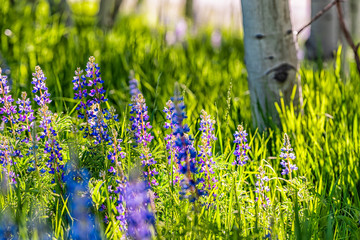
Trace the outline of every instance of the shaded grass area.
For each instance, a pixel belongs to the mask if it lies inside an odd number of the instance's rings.
[[[77,66],[84,68],[89,55],[94,55],[99,63],[110,103],[117,108],[121,120],[118,126],[128,155],[124,163],[128,172],[135,163],[138,154],[132,147],[126,129],[128,125],[130,99],[128,81],[132,71],[140,82],[140,88],[146,100],[155,139],[151,147],[153,154],[158,162],[159,174],[157,178],[160,184],[155,190],[160,195],[156,201],[157,213],[157,237],[168,239],[179,238],[188,239],[239,239],[243,237],[257,239],[269,234],[278,239],[321,239],[360,238],[359,224],[360,212],[359,191],[360,187],[359,166],[359,114],[360,80],[353,65],[349,77],[342,77],[339,61],[332,67],[315,69],[308,63],[304,63],[299,72],[302,78],[303,103],[303,114],[296,114],[292,107],[279,106],[283,130],[272,129],[261,135],[252,125],[241,35],[224,31],[222,35],[222,46],[218,49],[212,47],[210,38],[211,30],[201,30],[197,35],[189,35],[184,42],[168,47],[165,41],[166,28],[150,29],[143,22],[143,18],[135,16],[121,17],[113,30],[105,32],[94,26],[95,20],[91,15],[76,19],[74,27],[66,27],[58,21],[59,15],[50,16],[46,2],[41,0],[34,5],[21,2],[15,7],[10,7],[10,1],[5,1],[0,11],[1,51],[12,71],[14,98],[19,97],[21,92],[31,89],[31,75],[36,65],[40,65],[48,78],[47,82],[53,101],[51,106],[54,112],[65,112],[58,119],[58,128],[66,153],[65,161],[70,158],[68,144],[74,141],[85,146],[85,140],[80,140],[69,133],[71,123],[70,112],[74,118],[73,109],[76,103],[73,99],[72,80]],[[201,135],[198,131],[201,108],[205,110],[217,120],[216,133],[218,140],[214,145],[215,167],[216,176],[219,181],[217,190],[218,200],[209,207],[205,204],[194,212],[192,204],[178,199],[178,189],[171,187],[169,173],[171,168],[167,163],[163,127],[165,116],[162,111],[167,100],[172,96],[175,82],[179,82],[187,107],[188,123],[197,143]],[[0,196],[0,204],[2,213],[10,205],[15,213],[23,238],[29,238],[27,220],[44,217],[57,238],[66,238],[70,222],[65,201],[55,194],[43,194],[51,192],[50,176],[44,176],[44,182],[26,175],[25,170],[18,196]],[[96,208],[105,201],[105,192],[100,186],[101,181],[98,177],[105,160],[103,152],[79,148],[79,165],[89,169],[94,179],[90,184]],[[240,122],[249,131],[250,161],[244,168],[232,166],[234,155],[233,133]],[[299,169],[292,180],[280,175],[279,157],[284,131],[289,135],[297,157],[295,162]],[[269,177],[271,208],[264,209],[255,200],[255,184],[259,166],[263,166]],[[121,233],[117,232],[117,222],[102,227],[108,237],[120,237]],[[4,35],[5,29],[10,29],[13,34]]]

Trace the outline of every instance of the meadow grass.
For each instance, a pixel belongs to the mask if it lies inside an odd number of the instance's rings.
[[[304,62],[299,71],[302,83],[303,104],[301,114],[295,112],[293,106],[278,105],[282,128],[273,128],[260,134],[252,123],[241,34],[223,31],[221,48],[213,48],[210,38],[211,29],[200,30],[196,35],[188,35],[185,41],[168,47],[165,40],[166,28],[151,29],[145,25],[142,17],[134,16],[121,17],[113,29],[105,32],[94,26],[95,19],[90,15],[75,19],[74,27],[67,27],[60,23],[58,15],[49,16],[47,3],[43,0],[34,5],[22,1],[14,8],[10,8],[10,1],[5,0],[0,10],[1,52],[11,69],[12,95],[16,100],[24,90],[30,94],[32,73],[36,65],[40,65],[48,79],[46,83],[53,101],[50,106],[51,110],[58,114],[53,120],[58,134],[57,138],[63,148],[64,162],[76,162],[77,168],[87,168],[90,174],[89,188],[93,205],[91,212],[95,215],[103,238],[120,239],[124,232],[119,230],[119,223],[111,213],[114,203],[110,201],[106,186],[110,178],[102,175],[108,165],[104,148],[91,146],[81,134],[71,131],[72,126],[77,124],[73,86],[72,81],[76,67],[84,68],[89,55],[94,55],[100,67],[110,105],[117,109],[120,121],[112,126],[123,140],[122,147],[127,154],[122,163],[126,176],[130,174],[132,168],[139,165],[139,150],[133,147],[132,137],[128,130],[130,113],[129,75],[133,74],[147,103],[151,133],[155,137],[150,146],[159,174],[155,177],[160,184],[153,189],[159,196],[155,199],[156,213],[156,223],[152,231],[155,239],[259,239],[270,235],[274,239],[359,239],[360,202],[359,151],[360,80],[355,67],[351,64],[349,74],[344,78],[339,60],[325,67]],[[200,112],[203,108],[216,120],[215,133],[218,140],[213,144],[214,167],[218,188],[213,192],[217,194],[216,202],[204,196],[195,204],[179,199],[179,188],[172,186],[170,173],[173,166],[168,164],[164,129],[165,115],[162,111],[167,101],[174,95],[174,82],[178,82],[186,107],[187,119],[196,147],[200,141]],[[51,183],[52,175],[27,171],[29,158],[23,158],[16,163],[20,174],[16,187],[2,188],[0,199],[0,223],[14,223],[21,239],[68,239],[75,221],[68,203],[71,198],[55,190],[57,183]],[[243,167],[233,165],[235,148],[233,134],[240,123],[248,132],[249,155],[250,161]],[[281,175],[280,156],[284,131],[288,134],[296,156],[295,163],[299,169],[290,177]],[[255,190],[256,176],[261,165],[268,176],[270,206],[265,208],[256,200]],[[109,215],[109,223],[102,222],[105,214]],[[107,210],[100,212],[100,206],[107,205]],[[40,151],[44,146],[39,142],[39,156],[43,155]],[[3,34],[9,28],[12,33],[8,36]]]

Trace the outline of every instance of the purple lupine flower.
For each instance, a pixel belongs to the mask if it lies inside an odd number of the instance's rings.
[[[130,104],[131,108],[130,114],[133,114],[130,119],[131,123],[131,130],[133,133],[133,137],[137,144],[140,149],[140,157],[142,165],[145,168],[143,173],[145,178],[151,186],[157,186],[158,184],[154,176],[158,174],[154,166],[157,162],[154,159],[150,150],[149,145],[154,137],[148,132],[152,127],[148,121],[149,119],[146,103],[144,99],[142,93],[132,97],[132,103]]]
[[[91,210],[92,204],[91,196],[88,185],[90,177],[88,172],[84,169],[80,170],[76,170],[71,167],[65,171],[68,173],[64,176],[67,191],[66,193],[69,203],[69,207],[70,213],[74,220],[71,227],[70,231],[70,235],[72,239],[80,239],[78,240],[87,239],[101,239],[99,226],[94,215]]]
[[[176,137],[173,133],[174,129],[175,129],[176,123],[173,123],[172,120],[173,111],[175,110],[173,102],[170,99],[166,104],[166,106],[163,111],[166,115],[166,120],[164,127],[166,129],[171,129],[170,133],[166,135],[164,139],[166,142],[166,149],[168,152],[168,164],[171,165],[172,159],[175,159],[175,157],[178,151],[178,147],[175,144]],[[172,180],[172,184],[174,184],[178,183],[180,179],[179,172],[179,167],[176,161],[173,165],[173,169],[169,174],[174,176],[174,179]]]
[[[265,208],[269,206],[270,206],[271,202],[269,198],[266,194],[266,193],[270,191],[270,189],[266,184],[269,180],[269,178],[264,174],[266,174],[263,168],[260,165],[259,170],[259,174],[256,175],[256,176],[258,180],[255,185],[256,185],[256,189],[255,192],[257,195],[255,201],[260,201],[263,207]]]
[[[13,170],[13,166],[17,164],[16,163],[13,158],[14,158],[14,155],[12,153],[11,146],[9,146],[8,139],[7,139],[3,136],[1,136],[0,143],[0,163],[3,167],[4,171],[4,175],[5,174],[7,179],[9,179],[10,183],[11,184],[15,184],[17,183],[16,179],[18,176]]]
[[[151,203],[149,193],[149,186],[146,182],[142,181],[138,181],[135,179],[131,179],[126,189],[125,197],[126,205],[127,212],[126,219],[128,226],[127,234],[132,238],[138,240],[142,240],[151,239],[152,235],[151,229],[154,228],[155,222],[155,218],[153,213],[149,209]]]
[[[112,144],[111,145],[112,147],[108,154],[107,158],[111,161],[112,164],[115,164],[115,168],[112,166],[110,166],[110,168],[108,171],[114,175],[116,175],[121,174],[121,178],[124,175],[122,171],[123,171],[121,163],[121,161],[119,161],[119,156],[122,160],[123,159],[126,157],[126,153],[122,151],[122,148],[120,144],[121,144],[123,140],[121,139],[117,139],[118,132],[117,134],[116,130],[113,130],[114,140],[112,140]]]
[[[212,190],[217,188],[216,185],[217,180],[214,175],[213,166],[215,163],[212,156],[212,143],[217,140],[214,134],[214,128],[215,120],[211,119],[211,116],[202,109],[200,119],[201,117],[200,127],[199,131],[202,131],[200,149],[198,153],[199,160],[198,162],[200,166],[200,173],[204,173],[206,179],[204,181],[202,187],[203,190],[209,192]],[[216,194],[213,194],[214,198],[216,197]]]
[[[27,143],[32,140],[31,130],[33,126],[35,118],[33,112],[34,112],[32,108],[31,107],[31,103],[29,98],[27,98],[27,94],[26,92],[22,92],[21,96],[16,103],[18,104],[19,122],[23,124],[22,125],[20,131],[24,132],[23,131],[28,133],[28,138],[26,135],[22,141],[23,142]]]
[[[50,93],[48,93],[48,89],[46,86],[45,82],[47,78],[45,76],[43,72],[39,66],[36,66],[35,69],[35,73],[31,74],[33,75],[32,82],[30,82],[34,85],[33,87],[33,91],[32,91],[35,95],[34,102],[35,100],[39,106],[42,107],[50,103],[52,101],[48,98],[50,97]],[[36,95],[37,93],[40,95]]]
[[[131,97],[135,96],[136,97],[140,94],[141,94],[140,90],[138,88],[138,83],[137,79],[133,78],[129,81],[129,85],[130,93]]]
[[[97,103],[92,105],[90,109],[87,113],[88,117],[88,124],[91,131],[90,130],[90,135],[94,140],[94,144],[96,145],[101,143],[102,142],[110,142],[111,138],[108,131],[108,125],[106,121],[104,120],[108,118],[105,114],[104,116],[105,110],[101,110],[101,106]]]
[[[11,105],[14,101],[14,100],[10,94],[10,89],[8,85],[7,75],[2,75],[2,71],[0,67],[0,104],[2,104],[2,106],[0,109],[0,114],[2,114],[2,120],[6,123],[10,122],[11,126],[12,127],[10,131],[13,132],[14,136],[16,130],[14,126],[12,126],[18,122],[18,120],[15,115],[17,113],[16,106]]]
[[[74,100],[80,100],[76,108],[78,112],[78,119],[85,119],[85,128],[83,123],[79,130],[84,130],[83,138],[89,137],[92,139],[94,144],[97,145],[103,142],[111,143],[111,138],[108,129],[108,122],[104,120],[111,120],[118,121],[116,112],[109,110],[105,107],[101,105],[108,100],[105,96],[106,92],[102,85],[104,82],[100,76],[100,68],[96,62],[95,64],[95,59],[92,55],[88,60],[85,70],[87,74],[83,75],[83,71],[79,68],[75,71],[75,76],[73,81],[75,93]]]
[[[76,105],[76,109],[78,112],[78,118],[83,119],[86,117],[86,121],[87,119],[87,113],[86,111],[87,107],[86,103],[86,99],[88,95],[87,90],[87,83],[86,78],[83,74],[82,76],[83,71],[79,68],[75,71],[75,75],[72,81],[74,86],[73,89],[75,91],[73,99],[75,100],[79,100],[79,102],[77,106]]]
[[[299,169],[298,168],[295,164],[291,164],[291,160],[295,160],[296,157],[294,153],[292,153],[293,149],[291,147],[290,140],[287,134],[285,132],[284,136],[284,140],[283,147],[281,150],[281,153],[279,157],[281,158],[281,163],[280,163],[283,168],[282,172],[280,173],[283,175],[287,175],[288,173],[291,178],[291,172]]]
[[[109,182],[108,191],[111,195],[111,199],[116,201],[116,218],[120,223],[120,230],[124,232],[127,228],[127,225],[125,217],[125,208],[124,206],[125,202],[124,198],[125,194],[125,188],[127,183],[126,178],[123,171],[121,159],[125,159],[126,153],[122,151],[121,143],[123,139],[117,139],[119,133],[113,128],[113,138],[111,146],[112,146],[107,157],[114,166],[111,165],[108,171],[111,175],[116,176],[116,180],[113,182]],[[113,185],[116,188],[113,191]]]
[[[126,203],[125,199],[126,189],[127,183],[125,178],[121,179],[123,180],[116,179],[116,184],[117,184],[113,193],[117,195],[116,198],[116,207],[115,207],[117,212],[116,215],[116,221],[117,219],[120,223],[120,230],[122,231],[126,231],[127,229],[126,213],[126,209],[124,206]]]
[[[179,167],[179,173],[184,175],[184,179],[181,180],[180,185],[183,188],[180,192],[181,198],[188,198],[190,202],[194,202],[200,196],[205,194],[204,191],[197,188],[197,184],[204,180],[200,179],[197,182],[195,179],[195,175],[198,171],[196,164],[196,157],[197,153],[192,143],[192,139],[190,135],[188,135],[189,130],[190,130],[187,124],[183,124],[183,119],[187,118],[185,111],[184,112],[185,106],[183,102],[183,98],[179,96],[177,90],[175,96],[172,101],[175,102],[170,109],[173,112],[172,117],[172,123],[175,124],[173,134],[176,137],[175,142],[175,146],[179,149],[176,155],[177,163]]]
[[[40,121],[39,128],[44,129],[40,136],[41,139],[45,139],[45,144],[44,153],[49,155],[48,161],[45,165],[49,168],[48,172],[57,175],[57,181],[61,182],[61,171],[64,166],[61,161],[63,160],[62,155],[62,149],[56,139],[57,133],[53,126],[53,121],[54,115],[48,108],[48,104],[52,101],[48,98],[50,97],[50,93],[48,93],[48,89],[45,82],[46,78],[43,72],[39,66],[35,66],[35,73],[33,73],[33,79],[32,84],[34,84],[33,89],[33,93],[37,93],[40,95],[35,95],[34,101],[36,101],[40,108],[39,109]],[[60,172],[60,175],[55,174]]]
[[[211,44],[213,48],[219,48],[221,46],[222,38],[221,32],[218,30],[216,30],[212,32],[211,37]]]
[[[234,152],[234,154],[236,157],[236,158],[233,163],[233,165],[238,165],[242,166],[246,164],[248,159],[247,152],[250,148],[248,144],[247,145],[247,140],[246,136],[248,135],[244,129],[242,125],[239,125],[237,129],[238,131],[235,132],[234,135],[235,138],[234,143],[236,143],[236,148]]]
[[[100,68],[96,62],[95,64],[95,57],[91,56],[88,63],[87,63],[85,71],[86,71],[86,76],[88,79],[87,86],[90,87],[95,87],[89,91],[88,95],[92,98],[87,101],[87,105],[90,107],[92,105],[96,103],[100,104],[109,100],[105,98],[106,89],[105,91],[102,85],[104,82],[100,76],[101,75],[100,70]]]

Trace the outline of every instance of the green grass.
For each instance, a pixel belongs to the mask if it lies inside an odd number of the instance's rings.
[[[47,1],[39,1],[33,6],[21,0],[13,9],[9,5],[10,1],[4,0],[0,10],[0,49],[12,71],[13,85],[12,89],[14,97],[19,97],[22,90],[30,93],[32,73],[36,65],[40,65],[48,78],[47,82],[53,101],[51,106],[53,111],[61,114],[58,119],[58,132],[66,153],[65,161],[70,159],[70,147],[73,142],[84,143],[70,133],[70,127],[76,114],[72,112],[75,105],[71,81],[78,66],[84,69],[89,56],[94,55],[99,63],[110,103],[116,107],[120,116],[119,130],[128,156],[123,163],[127,172],[135,165],[138,154],[131,146],[127,130],[130,98],[128,85],[129,75],[134,72],[149,107],[149,113],[155,139],[150,147],[158,163],[159,174],[157,178],[160,185],[154,190],[160,195],[156,202],[156,236],[161,239],[260,239],[271,230],[273,239],[359,239],[360,201],[359,151],[360,79],[351,62],[349,75],[344,77],[338,60],[335,65],[317,69],[310,63],[304,62],[299,72],[302,80],[303,105],[301,114],[296,114],[291,106],[278,106],[283,129],[271,129],[261,135],[252,123],[241,34],[224,31],[221,49],[213,49],[210,42],[211,29],[202,29],[196,36],[188,36],[185,42],[170,46],[165,45],[165,28],[149,29],[141,16],[122,16],[113,29],[105,33],[93,25],[96,19],[91,15],[76,18],[74,27],[66,27],[58,21],[59,15],[49,16]],[[164,140],[164,127],[165,116],[162,111],[167,101],[173,94],[175,81],[179,83],[187,108],[188,122],[197,142],[199,138],[200,109],[204,109],[216,119],[216,134],[218,141],[214,144],[215,170],[218,180],[217,201],[207,208],[199,205],[195,211],[192,204],[179,200],[177,189],[171,187]],[[23,239],[36,239],[37,233],[30,228],[29,222],[34,221],[45,223],[56,238],[66,239],[72,220],[69,215],[65,199],[51,191],[50,176],[38,177],[26,174],[27,161],[18,163],[22,173],[18,188],[0,196],[0,214],[13,213]],[[107,200],[99,175],[105,158],[100,149],[92,156],[86,147],[78,148],[78,164],[89,169],[93,177],[90,186],[95,207]],[[243,169],[232,166],[234,146],[232,134],[241,122],[249,133],[250,161]],[[299,169],[292,180],[282,176],[279,157],[284,131],[288,134],[297,157],[295,161]],[[255,184],[259,166],[263,166],[269,177],[271,207],[265,209],[255,202]],[[113,223],[101,226],[107,238],[120,238],[121,234]],[[9,28],[13,34],[9,37],[2,33]]]

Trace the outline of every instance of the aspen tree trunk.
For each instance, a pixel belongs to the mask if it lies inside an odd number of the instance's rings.
[[[351,23],[351,32],[356,43],[359,42],[360,38],[360,0],[350,0],[350,5]]]
[[[103,28],[111,28],[115,22],[122,0],[101,0],[98,14],[98,19],[99,25]]]
[[[296,84],[297,86],[294,101],[295,107],[299,102],[299,98],[300,80],[296,77],[297,69],[297,59],[296,50],[290,17],[288,0],[242,0],[243,25],[244,31],[245,59],[248,75],[248,79],[254,122],[261,132],[274,123],[280,126],[280,121],[278,113],[275,107],[275,102],[280,102],[281,95],[283,95],[285,104],[291,103],[291,95]]]
[[[339,20],[338,19],[336,7],[333,7],[311,25],[311,31],[309,39],[306,42],[306,58],[313,60],[318,58],[323,59],[329,59],[334,57],[334,53],[338,47],[338,43],[340,36]],[[329,3],[333,0],[311,0],[311,17],[313,17]]]
[[[192,20],[193,18],[193,0],[185,0],[185,15],[187,18]]]
[[[72,26],[73,24],[72,18],[71,14],[72,15],[70,7],[67,2],[67,0],[48,0],[51,12],[52,15],[57,13],[61,14],[60,15],[61,20],[65,21],[66,26]]]

